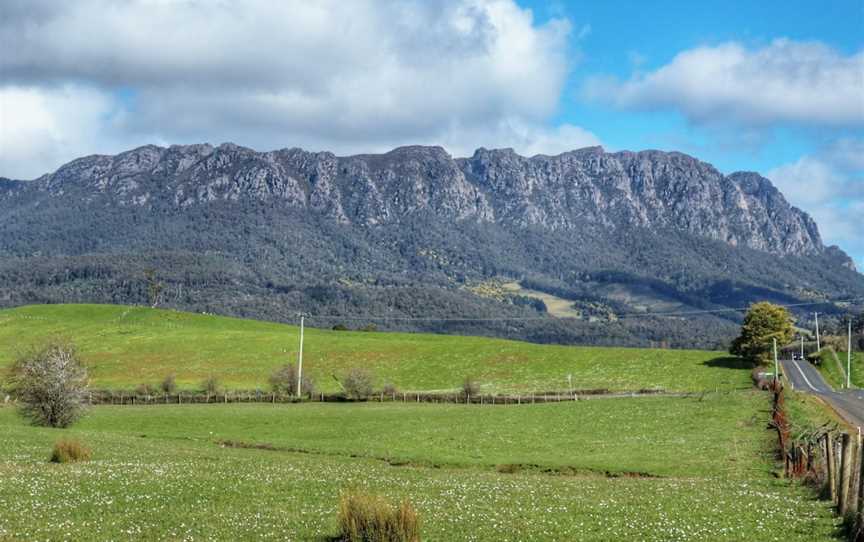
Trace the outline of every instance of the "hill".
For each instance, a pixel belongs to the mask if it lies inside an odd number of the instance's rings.
[[[760,299],[786,303],[827,302],[813,309],[825,314],[840,310],[830,300],[864,297],[864,280],[841,249],[824,246],[813,219],[790,205],[770,181],[754,173],[722,174],[710,165],[684,154],[654,151],[610,153],[596,147],[551,156],[521,157],[512,151],[480,149],[469,158],[454,158],[438,147],[403,147],[384,154],[343,157],[291,148],[263,153],[231,144],[139,148],[114,156],[85,156],[33,181],[0,180],[0,307],[39,303],[151,303],[147,276],[161,285],[156,297],[162,307],[289,322],[299,310],[330,317],[329,325],[350,318],[392,329],[500,336],[549,343],[720,348],[736,333],[736,313],[706,314],[684,322],[655,316],[671,307],[691,311],[739,307]],[[483,295],[487,285],[516,283],[520,287],[496,296]],[[564,301],[563,310],[547,311],[544,294]],[[469,323],[439,320],[451,318],[524,318]]]
[[[456,390],[468,376],[475,378],[486,392],[564,390],[571,386],[575,389],[637,390],[647,388],[686,391],[749,388],[748,371],[733,370],[739,366],[721,352],[686,350],[580,347],[536,344],[491,338],[422,334],[324,330],[311,328],[306,330],[304,350],[304,371],[315,379],[318,389],[337,392],[338,387],[331,375],[340,376],[351,367],[365,367],[374,373],[378,388],[389,382],[404,391]],[[42,305],[0,310],[0,368],[11,363],[18,351],[56,335],[73,340],[87,364],[95,387],[130,389],[142,383],[157,385],[167,375],[175,372],[179,386],[197,389],[203,379],[214,375],[229,388],[266,388],[269,375],[280,365],[296,361],[299,332],[296,326],[147,308],[106,305]]]

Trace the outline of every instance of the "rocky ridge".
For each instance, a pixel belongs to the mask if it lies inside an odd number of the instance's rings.
[[[338,157],[328,152],[308,152],[297,148],[260,152],[232,144],[161,147],[149,145],[113,156],[98,155],[80,158],[32,182],[0,181],[0,197],[23,192],[89,198],[104,195],[120,206],[152,206],[182,209],[218,200],[233,201],[249,199],[278,203],[287,207],[312,210],[343,224],[367,227],[397,223],[405,216],[428,211],[443,220],[485,222],[555,231],[579,229],[588,223],[611,229],[636,227],[653,229],[670,228],[735,245],[780,254],[815,254],[825,251],[815,222],[804,212],[790,205],[769,180],[749,171],[723,175],[712,166],[682,153],[653,151],[607,153],[600,147],[585,148],[553,156],[522,157],[510,149],[478,149],[471,157],[454,159],[441,147],[404,146],[384,154]]]

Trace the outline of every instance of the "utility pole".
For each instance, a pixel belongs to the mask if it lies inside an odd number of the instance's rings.
[[[818,316],[818,312],[814,312],[816,331],[817,352],[821,350],[820,338],[819,329]]]
[[[802,333],[800,336],[800,349],[801,351],[800,358],[803,362],[804,358],[804,338]]]
[[[774,361],[774,388],[776,392],[778,389],[779,367],[777,349],[777,342],[776,337],[773,339]]]
[[[846,383],[846,387],[851,389],[851,341],[852,329],[851,314],[850,319],[848,325],[848,332],[847,355],[847,360]]]
[[[304,331],[304,322],[305,316],[301,314],[300,318],[300,341],[298,359],[298,368],[297,391],[297,395],[299,399],[301,397],[302,387],[302,375],[303,353]]]

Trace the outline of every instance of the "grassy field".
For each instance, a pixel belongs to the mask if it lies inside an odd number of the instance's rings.
[[[498,339],[421,334],[333,331],[307,328],[304,352],[304,371],[314,378],[319,389],[326,392],[339,390],[331,375],[339,375],[352,366],[371,368],[380,387],[389,382],[406,391],[453,390],[468,376],[478,379],[484,392],[504,392],[567,389],[569,374],[576,389],[606,388],[619,391],[652,388],[682,391],[745,389],[750,386],[747,374],[722,352],[578,347],[532,344]],[[299,333],[296,327],[264,322],[135,307],[104,305],[41,305],[0,311],[0,367],[10,364],[20,350],[56,335],[74,340],[88,366],[94,387],[131,388],[143,383],[158,384],[168,373],[176,373],[178,385],[188,388],[198,387],[202,379],[215,374],[228,388],[266,388],[268,375],[279,365],[296,360]]]
[[[369,404],[237,405],[98,407],[73,429],[55,430],[25,426],[11,408],[0,408],[0,539],[242,539],[327,540],[336,533],[335,514],[339,492],[350,486],[413,501],[423,518],[424,540],[501,540],[798,541],[832,540],[838,529],[828,506],[797,485],[773,477],[772,434],[765,429],[768,395],[751,392],[731,392],[692,398],[610,399],[546,405],[500,406]],[[59,466],[47,462],[51,445],[60,435],[78,437],[94,449],[93,461]],[[241,440],[249,444],[271,444],[276,450],[232,448],[218,445],[222,439]],[[536,467],[511,473],[498,472],[496,466],[527,463]],[[543,474],[544,469],[571,474]]]
[[[80,428],[135,435],[155,435],[159,438],[238,441],[323,454],[376,458],[393,463],[443,467],[471,467],[495,469],[496,465],[516,464],[568,472],[637,473],[658,476],[697,476],[709,473],[742,474],[751,467],[742,459],[759,456],[763,449],[761,440],[752,438],[754,426],[761,430],[760,417],[764,417],[765,395],[751,392],[732,392],[696,398],[656,397],[591,400],[565,405],[498,406],[371,403],[351,405],[332,403],[310,403],[298,408],[280,408],[271,404],[224,405],[191,405],[175,407],[118,407],[97,410],[98,415],[83,421]]]

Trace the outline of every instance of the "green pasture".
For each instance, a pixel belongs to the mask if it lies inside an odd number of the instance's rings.
[[[728,390],[749,388],[749,376],[738,363],[721,352],[622,348],[604,348],[543,345],[489,338],[427,334],[339,331],[307,328],[304,352],[304,372],[313,377],[319,390],[331,393],[339,389],[335,380],[352,367],[370,368],[379,387],[389,383],[404,391],[443,391],[457,389],[466,377],[476,378],[486,393],[578,389],[636,390],[646,388],[660,388],[673,391]],[[203,379],[214,375],[228,388],[266,389],[268,377],[279,365],[296,360],[299,340],[297,326],[147,308],[106,305],[40,305],[0,311],[0,367],[10,364],[20,351],[56,335],[72,340],[89,366],[93,387],[132,388],[143,383],[156,385],[168,374],[175,373],[180,387],[197,389]]]
[[[650,397],[517,406],[369,404],[98,406],[76,426],[63,430],[27,427],[9,406],[0,410],[0,539],[151,540],[330,540],[336,533],[336,507],[340,491],[354,487],[414,502],[422,518],[424,540],[525,541],[569,540],[720,541],[798,541],[833,540],[839,529],[827,503],[815,499],[810,489],[773,477],[772,432],[765,430],[769,396],[755,392],[735,392],[695,398]],[[93,448],[93,459],[85,463],[59,465],[47,463],[52,443],[60,436],[78,438]],[[270,449],[227,447],[219,443],[227,439]]]

